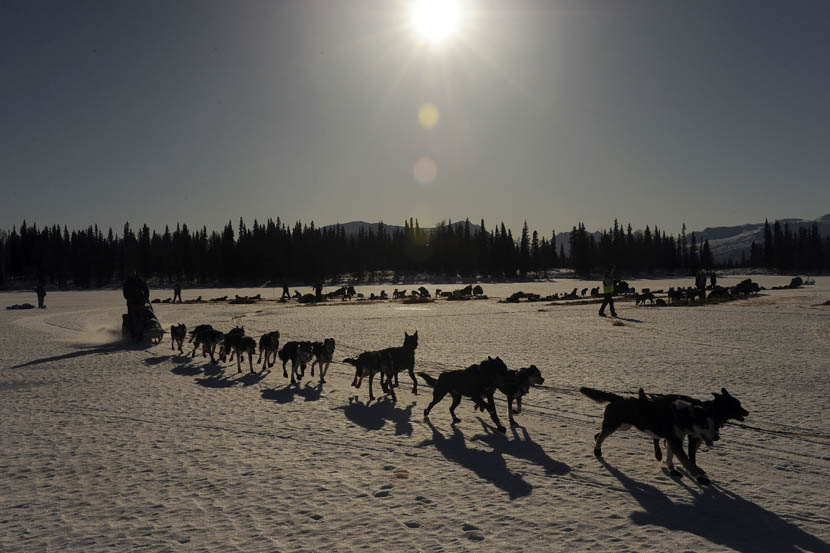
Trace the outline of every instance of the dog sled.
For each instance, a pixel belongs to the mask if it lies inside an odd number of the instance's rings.
[[[151,306],[148,302],[142,306],[134,308],[129,312],[122,315],[122,336],[127,337],[131,337],[137,342],[148,340],[151,343],[155,345],[161,342],[164,334],[164,331]]]

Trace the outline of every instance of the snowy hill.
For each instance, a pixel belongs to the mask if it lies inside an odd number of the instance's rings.
[[[763,244],[763,236],[764,222],[728,227],[711,227],[695,233],[699,242],[708,240],[715,260],[721,263],[728,260],[739,261],[744,254],[748,259],[751,245],[753,241],[759,244]],[[779,219],[779,223],[789,225],[791,232],[797,232],[801,228],[810,228],[813,223],[817,223],[821,237],[830,237],[830,213],[814,220],[792,219]],[[771,219],[770,226],[775,222]]]

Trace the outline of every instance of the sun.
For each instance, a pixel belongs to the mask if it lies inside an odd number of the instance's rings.
[[[456,34],[460,26],[461,15],[458,0],[415,0],[411,6],[411,24],[414,31],[421,39],[434,46],[439,46]]]

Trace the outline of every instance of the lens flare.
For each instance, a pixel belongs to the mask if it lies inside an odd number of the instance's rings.
[[[413,169],[413,174],[417,182],[423,185],[429,185],[433,183],[437,176],[437,164],[433,159],[427,156],[425,156],[418,159],[415,163]]]
[[[426,130],[431,130],[438,124],[440,116],[438,108],[433,103],[426,103],[421,106],[418,111],[418,119],[421,126]]]

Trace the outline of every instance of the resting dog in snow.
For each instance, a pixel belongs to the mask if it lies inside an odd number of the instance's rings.
[[[312,351],[314,358],[311,364],[311,375],[313,378],[315,364],[319,364],[320,368],[319,372],[320,378],[320,383],[325,383],[325,375],[333,358],[333,354],[335,349],[335,340],[332,338],[327,338],[322,342],[314,342],[312,345]]]
[[[279,331],[274,331],[262,335],[259,342],[259,346],[260,354],[258,359],[258,363],[262,362],[262,371],[267,367],[272,367],[276,360],[278,352],[280,335]]]
[[[712,441],[719,439],[719,431],[731,418],[742,422],[749,413],[741,405],[740,401],[729,394],[730,393],[723,387],[720,394],[713,393],[714,399],[705,401],[680,395],[659,396],[686,401],[693,405],[701,407],[712,419],[717,432],[717,437]],[[696,454],[702,440],[693,434],[689,434],[688,456],[691,463],[697,467],[696,460]],[[672,451],[668,447],[667,452],[667,463],[674,476],[679,476],[678,472],[673,469],[673,465],[671,461]],[[659,440],[655,438],[654,443],[655,456],[658,461],[663,457],[660,449]]]
[[[178,325],[172,325],[170,330],[171,336],[171,349],[175,350],[177,344],[180,353],[183,353],[183,343],[186,337],[187,332],[185,323],[182,323]]]
[[[516,424],[513,414],[521,414],[522,396],[529,392],[530,386],[543,384],[544,380],[539,370],[534,364],[529,367],[522,368],[518,370],[508,370],[504,380],[497,384],[497,388],[507,396],[509,420],[511,425]],[[514,398],[517,404],[517,408],[514,412],[512,405]]]
[[[627,398],[611,393],[584,387],[579,392],[600,403],[608,403],[604,413],[601,430],[595,437],[594,453],[597,458],[603,457],[601,447],[604,440],[618,429],[627,429],[633,426],[657,440],[664,439],[670,452],[667,456],[667,464],[672,473],[676,473],[671,460],[672,456],[676,455],[686,469],[700,485],[708,485],[710,482],[704,471],[694,465],[683,451],[683,441],[686,436],[693,436],[711,445],[719,436],[712,416],[704,408],[684,400],[667,396],[647,397],[641,387],[637,398]]]
[[[424,416],[428,417],[430,410],[448,394],[452,396],[453,400],[449,409],[454,423],[461,421],[455,414],[455,409],[459,404],[463,396],[471,398],[479,408],[487,410],[500,432],[506,432],[506,428],[501,424],[495,408],[493,395],[497,387],[504,382],[508,374],[508,370],[501,358],[490,358],[461,370],[445,371],[436,379],[424,372],[418,373],[433,390],[433,399],[429,406],[424,410]]]
[[[285,366],[288,361],[291,361],[292,366],[291,377],[291,383],[298,382],[304,375],[305,368],[307,364],[312,358],[313,352],[312,347],[312,343],[308,341],[290,341],[285,344],[278,354],[282,362],[284,377],[288,377]]]

